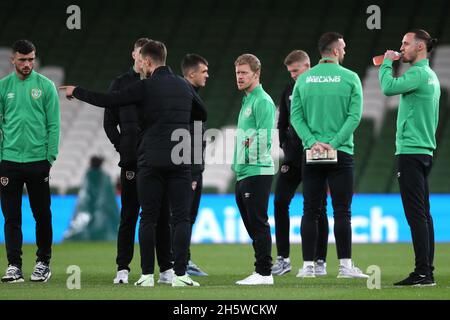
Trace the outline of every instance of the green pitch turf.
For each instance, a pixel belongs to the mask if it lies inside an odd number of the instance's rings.
[[[318,299],[450,299],[450,244],[438,244],[436,248],[435,275],[437,286],[424,288],[397,288],[392,286],[393,282],[403,279],[411,270],[413,263],[412,244],[353,245],[353,255],[355,263],[365,272],[370,265],[378,265],[381,270],[381,289],[369,290],[365,279],[337,279],[337,263],[335,246],[330,244],[328,255],[328,276],[312,279],[300,279],[295,276],[301,264],[300,245],[296,244],[291,246],[293,270],[284,276],[275,277],[275,286],[240,287],[233,283],[253,273],[253,255],[250,245],[194,245],[192,249],[194,261],[211,275],[207,277],[196,277],[202,286],[195,288],[175,288],[165,285],[157,285],[152,288],[135,287],[131,284],[140,276],[138,245],[134,260],[131,266],[130,285],[112,285],[112,280],[115,275],[115,243],[66,243],[54,246],[51,268],[53,275],[48,283],[31,283],[29,279],[34,263],[34,255],[35,247],[31,245],[24,246],[24,263],[23,270],[26,282],[14,284],[0,284],[0,300],[9,299],[25,300],[30,299],[161,299],[170,300],[221,299],[228,300],[261,299],[285,300]],[[65,284],[69,276],[66,272],[69,265],[78,265],[81,270],[81,290],[68,290]],[[5,248],[3,244],[0,250],[0,263],[6,268]],[[155,284],[159,271],[155,275]]]

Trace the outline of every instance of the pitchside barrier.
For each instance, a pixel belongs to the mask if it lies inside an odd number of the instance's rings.
[[[411,238],[409,228],[404,215],[400,195],[396,194],[358,194],[353,197],[352,212],[353,243],[381,243],[410,242]],[[250,240],[240,217],[235,201],[234,195],[207,195],[202,196],[199,212],[192,234],[192,243],[246,243]],[[450,194],[436,194],[430,196],[431,210],[434,222],[436,242],[450,242]],[[53,230],[54,242],[59,244],[62,240],[64,233],[68,228],[76,205],[76,196],[52,196]],[[302,195],[296,195],[290,207],[290,238],[292,243],[297,243],[301,241],[300,228],[302,205]],[[35,243],[35,225],[29,205],[28,198],[24,195],[23,204],[23,238],[25,243]],[[333,227],[334,221],[332,213],[331,200],[329,196],[327,210],[330,229],[329,241],[334,243]],[[269,221],[271,226],[272,240],[275,241],[273,197],[271,195],[269,209]],[[0,242],[4,242],[3,215],[0,215]],[[116,198],[118,202],[120,206],[120,198]],[[88,221],[80,221],[81,224]],[[85,219],[89,219],[88,214]]]

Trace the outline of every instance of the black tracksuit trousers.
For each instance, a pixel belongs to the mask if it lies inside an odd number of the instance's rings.
[[[435,249],[433,220],[430,213],[429,190],[427,178],[431,170],[432,164],[432,156],[421,154],[401,154],[397,156],[398,166],[398,180],[404,209],[406,218],[411,230],[412,239],[415,255],[415,272],[424,275],[433,275],[434,268],[433,264],[434,260],[434,253]]]
[[[323,192],[325,183],[328,182],[332,201],[334,220],[334,233],[336,241],[337,253],[338,259],[351,258],[352,235],[351,224],[351,205],[353,194],[354,163],[353,156],[344,152],[338,151],[338,163],[334,164],[306,164],[305,155],[303,158],[303,180],[304,212],[301,224],[302,248],[304,261],[314,261],[316,254],[316,245],[318,237],[318,221],[323,205]]]
[[[256,260],[255,265],[255,271],[264,276],[271,275],[272,258],[271,257],[271,234],[267,211],[272,179],[273,175],[260,175],[253,176],[237,181],[235,191],[236,201],[244,224],[249,235],[252,240]]]
[[[38,261],[49,264],[51,259],[52,233],[52,227],[51,202],[49,182],[49,173],[51,165],[47,160],[25,163],[20,163],[3,160],[0,163],[0,182],[1,205],[5,221],[4,227],[6,251],[7,253],[8,264],[21,268],[22,266],[22,246],[23,242],[22,227],[22,200],[23,186],[26,186],[29,198],[30,205],[36,224],[37,263]]]
[[[120,177],[121,181],[121,216],[117,241],[117,253],[116,262],[119,270],[126,270],[130,271],[129,265],[133,259],[136,226],[140,209],[140,205],[138,200],[136,168],[122,168]],[[169,219],[170,217],[167,196],[163,201],[161,209],[162,213],[156,226],[156,241],[155,245],[157,258],[161,273],[172,268],[171,245],[171,240]]]
[[[189,166],[174,166],[160,167],[155,166],[151,167],[139,167],[137,185],[139,202],[142,208],[139,230],[139,240],[140,246],[142,274],[153,274],[155,258],[154,254],[156,233],[155,229],[161,215],[166,215],[170,220],[169,211],[163,211],[164,199],[167,196],[172,215],[172,219],[173,237],[172,242],[173,248],[174,270],[177,276],[183,276],[186,272],[187,253],[190,241],[190,225],[189,210],[191,203],[191,171]]]
[[[289,207],[297,189],[302,180],[302,175],[301,166],[292,166],[289,162],[285,162],[280,168],[276,185],[274,203],[275,232],[277,251],[277,255],[287,259],[290,254],[290,242],[289,238],[290,228]],[[320,260],[326,261],[329,229],[327,213],[326,214],[327,198],[327,186],[325,183],[323,191],[323,196],[322,205],[318,221],[318,237],[315,261]]]
[[[203,185],[203,175],[202,173],[198,173],[196,174],[192,174],[192,203],[190,209],[190,232],[192,236],[192,229],[197,217],[198,213],[199,206],[201,198]],[[189,247],[188,254],[188,262],[191,258],[191,254],[190,249]]]

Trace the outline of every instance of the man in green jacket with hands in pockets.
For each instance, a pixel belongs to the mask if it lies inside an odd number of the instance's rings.
[[[438,124],[439,113],[440,83],[434,71],[430,68],[427,53],[431,51],[437,40],[432,38],[425,30],[415,29],[405,34],[400,50],[402,55],[402,62],[411,64],[411,68],[400,77],[396,78],[392,76],[392,66],[396,53],[391,50],[387,51],[379,71],[379,79],[382,91],[386,96],[401,95],[398,111],[396,139],[396,151],[398,170],[397,174],[405,215],[411,230],[412,239],[415,255],[415,270],[408,277],[393,285],[400,286],[435,286],[433,271],[434,249],[434,233],[433,222],[430,212],[429,191],[427,178],[431,170],[433,152],[436,148],[436,142],[435,135]]]
[[[255,266],[255,272],[246,278],[235,283],[239,285],[273,285],[271,249],[272,244],[267,212],[272,180],[274,173],[274,164],[271,154],[271,135],[275,119],[275,106],[270,96],[265,92],[260,83],[261,64],[259,59],[252,54],[243,54],[235,60],[235,70],[238,89],[245,94],[242,101],[242,105],[238,120],[236,139],[232,169],[236,174],[237,181],[235,194],[238,207],[246,229],[252,240],[256,259]]]
[[[353,194],[354,166],[353,152],[353,134],[360,122],[363,104],[363,99],[361,81],[356,73],[341,66],[345,53],[345,43],[342,35],[335,32],[328,32],[321,36],[318,45],[322,58],[316,66],[304,73],[297,79],[293,92],[291,110],[291,124],[303,142],[305,151],[310,149],[312,153],[322,153],[326,151],[337,155],[328,160],[332,163],[310,163],[305,152],[302,165],[303,179],[304,211],[301,223],[302,249],[304,263],[297,276],[301,278],[315,278],[314,262],[318,230],[317,224],[322,204],[323,185],[328,181],[334,213],[334,231],[339,262],[338,278],[368,278],[361,270],[354,266],[351,257],[352,240],[351,217],[351,205]]]

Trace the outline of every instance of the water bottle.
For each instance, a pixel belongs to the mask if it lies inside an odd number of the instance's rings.
[[[376,66],[378,66],[382,64],[384,59],[384,54],[382,55],[380,55],[373,57],[373,64]],[[395,52],[395,56],[393,60],[399,60],[401,58],[402,54],[398,52]]]

